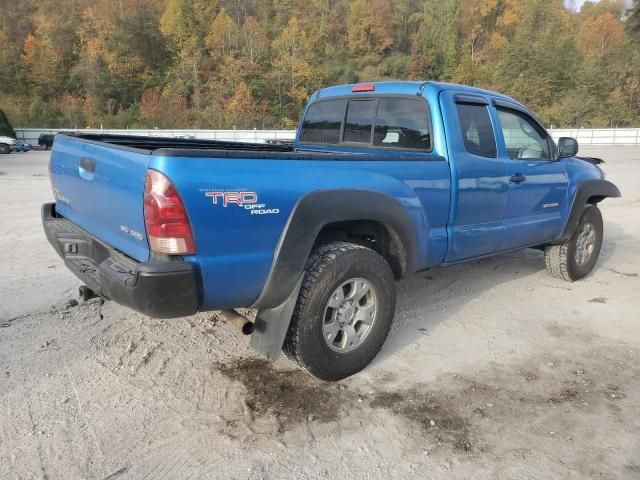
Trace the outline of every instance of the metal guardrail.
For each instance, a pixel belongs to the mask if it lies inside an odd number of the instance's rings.
[[[185,130],[133,129],[44,129],[16,128],[15,131],[18,139],[22,140],[28,143],[37,144],[38,137],[42,134],[51,134],[69,132],[79,132],[97,134],[129,135],[140,136],[150,136],[180,138],[190,138],[212,140],[245,142],[258,143],[264,143],[269,140],[291,140],[295,138],[296,130]]]
[[[636,128],[630,128],[628,129],[556,129],[550,130],[552,137],[556,140],[560,137],[572,137],[577,139],[579,144],[584,145],[640,145],[640,129]]]
[[[40,133],[51,133],[81,131],[88,133],[98,133],[122,135],[156,136],[180,138],[190,138],[229,141],[264,143],[269,140],[291,140],[295,138],[296,130],[186,130],[127,129],[41,129],[19,128],[15,130],[18,138],[29,143],[36,144]],[[628,129],[549,129],[550,133],[555,140],[564,136],[576,138],[581,145],[640,145],[640,128],[630,128]]]

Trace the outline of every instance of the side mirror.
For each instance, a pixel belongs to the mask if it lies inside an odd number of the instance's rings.
[[[569,137],[561,137],[558,142],[558,154],[559,158],[564,158],[571,157],[575,156],[578,152],[578,143],[576,139]]]

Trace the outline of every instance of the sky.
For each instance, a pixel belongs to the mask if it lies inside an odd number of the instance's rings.
[[[580,10],[581,6],[587,1],[591,1],[595,3],[596,3],[600,0],[564,0],[564,2],[566,6],[571,8],[572,6],[576,11]],[[629,0],[624,1],[628,6],[631,2]]]
[[[586,0],[565,0],[565,5],[567,5],[569,7],[575,8],[575,10],[579,10],[582,5],[583,4],[584,4]]]

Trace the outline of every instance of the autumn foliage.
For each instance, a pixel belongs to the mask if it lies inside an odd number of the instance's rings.
[[[265,128],[294,127],[306,99],[315,89],[338,83],[399,79],[437,80],[465,83],[506,92],[533,108],[548,125],[590,127],[640,126],[640,0],[629,5],[623,0],[587,1],[577,13],[566,0],[238,0],[0,0],[0,106],[16,126],[30,127]]]

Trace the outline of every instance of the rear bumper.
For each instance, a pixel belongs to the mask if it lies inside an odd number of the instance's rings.
[[[42,205],[42,216],[43,226],[48,240],[72,272],[93,291],[100,295],[146,315],[156,318],[172,318],[193,315],[198,311],[200,295],[200,275],[194,265],[176,258],[139,262],[110,247],[64,218],[56,214],[54,202]]]

